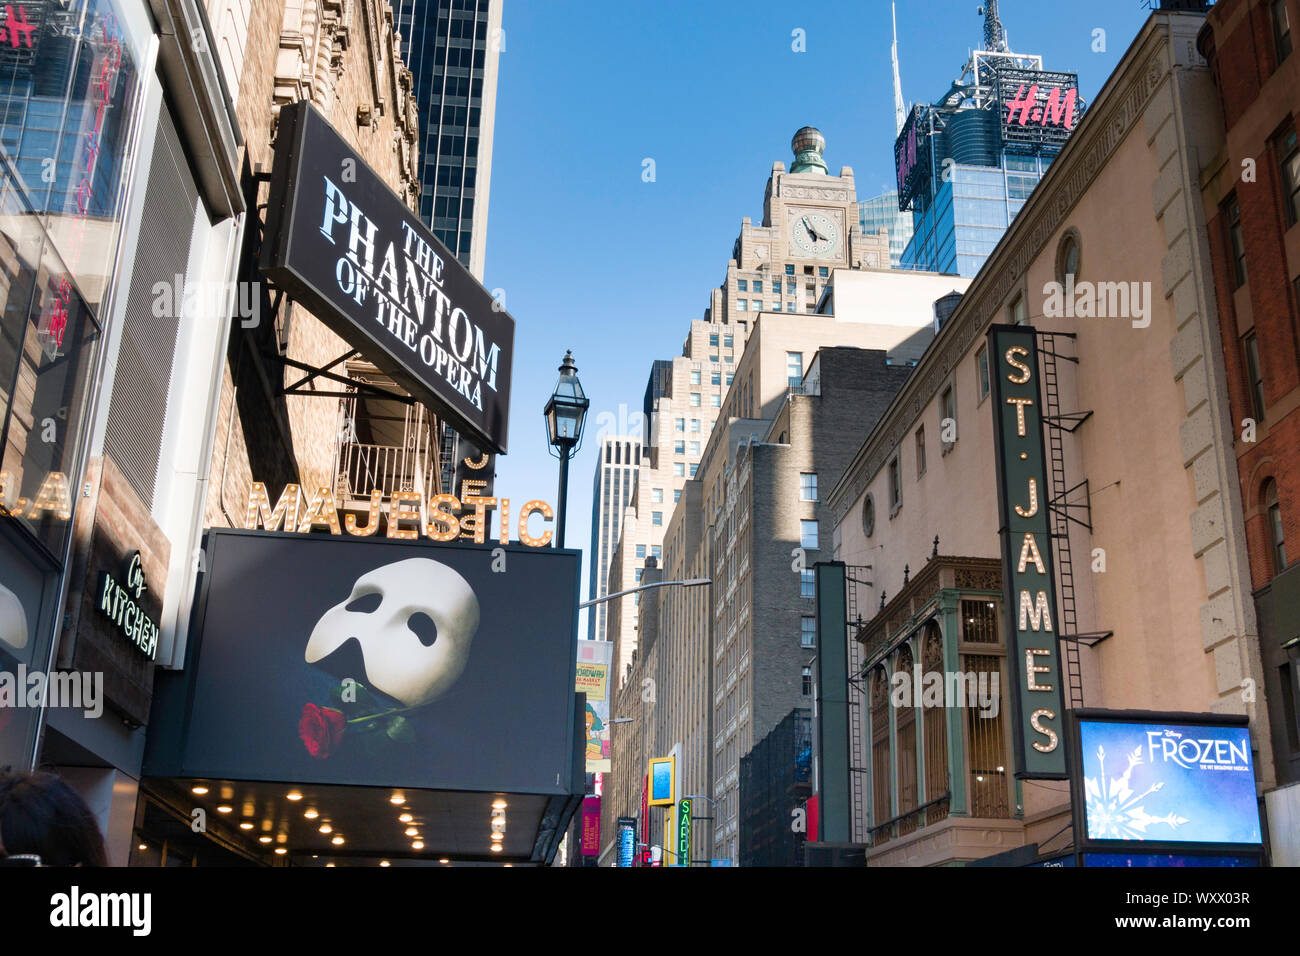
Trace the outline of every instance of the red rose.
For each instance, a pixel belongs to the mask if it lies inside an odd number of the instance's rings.
[[[346,722],[344,714],[337,709],[319,707],[313,703],[306,703],[299,722],[299,734],[309,753],[316,758],[327,758],[335,749],[343,737]]]

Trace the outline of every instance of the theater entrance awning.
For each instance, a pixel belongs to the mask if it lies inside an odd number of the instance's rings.
[[[583,730],[574,693],[579,552],[521,547],[497,548],[393,539],[222,530],[209,532],[184,671],[158,674],[143,772],[145,784],[180,814],[202,809],[206,824],[293,862],[357,859],[548,862],[584,790]]]

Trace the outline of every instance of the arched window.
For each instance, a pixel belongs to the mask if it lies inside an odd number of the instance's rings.
[[[930,803],[949,791],[949,769],[946,712],[941,689],[939,694],[930,694],[931,699],[922,698],[925,774],[925,802]],[[927,625],[923,639],[921,656],[923,682],[929,674],[936,674],[941,682],[945,673],[942,639],[938,625],[932,621]],[[947,802],[937,811],[927,811],[927,819],[932,820],[946,815]]]
[[[891,758],[889,714],[890,710],[889,687],[884,666],[878,666],[871,671],[869,703],[871,726],[872,814],[872,821],[876,827],[893,816],[891,800]],[[875,833],[877,844],[889,838],[888,831],[880,830]]]
[[[898,785],[898,811],[900,815],[916,809],[918,805],[918,776],[916,714],[915,686],[913,674],[913,658],[909,645],[903,644],[897,652],[896,682],[905,681],[906,694],[902,698],[902,705],[897,708],[896,719],[898,758],[897,763]],[[900,821],[899,834],[903,835],[914,830],[917,822],[915,817]]]
[[[1273,479],[1269,479],[1263,487],[1261,496],[1269,535],[1270,553],[1274,575],[1280,574],[1287,567],[1287,562],[1280,506],[1276,483]]]

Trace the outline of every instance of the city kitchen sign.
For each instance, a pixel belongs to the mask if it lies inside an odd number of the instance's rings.
[[[515,321],[426,228],[419,219],[307,101],[281,109],[261,271],[416,397],[434,407],[449,424],[484,448],[505,454]]]
[[[156,659],[160,628],[145,612],[140,602],[147,589],[139,550],[129,554],[124,562],[120,581],[107,571],[100,573],[97,591],[99,597],[98,610],[111,621],[115,629],[125,637],[151,660]]]
[[[988,353],[993,364],[993,406],[1009,659],[1016,675],[1011,688],[1012,728],[1018,779],[1068,779],[1063,727],[1064,717],[1051,531],[1048,518],[1050,492],[1047,482],[1036,334],[1032,327],[992,325],[988,334]]]

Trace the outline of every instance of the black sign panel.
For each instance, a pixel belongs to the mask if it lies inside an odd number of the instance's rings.
[[[505,454],[515,321],[432,234],[419,219],[307,101],[282,108],[261,266],[264,273],[409,391],[436,409],[458,432],[471,436],[485,447]]]
[[[896,141],[894,149],[895,153],[897,188],[900,212],[910,208],[913,199],[932,172],[929,157],[930,143],[928,125],[928,118],[925,108],[919,105],[914,107]]]
[[[1079,95],[1077,74],[1015,69],[1002,69],[997,72],[996,87],[1001,116],[1000,129],[1004,145],[1010,149],[1030,152],[1061,149],[1085,111],[1085,103]]]
[[[160,676],[145,771],[149,775],[557,795],[573,792],[575,751],[575,682],[579,553],[554,549],[502,548],[384,539],[341,539],[326,535],[212,530],[206,542],[204,579],[184,673]]]

